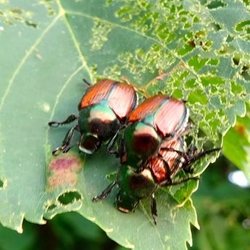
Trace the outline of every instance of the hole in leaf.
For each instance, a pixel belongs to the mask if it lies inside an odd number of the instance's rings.
[[[218,23],[214,23],[216,22],[212,23],[211,22],[211,27],[216,31],[222,30],[224,28]]]
[[[238,56],[234,56],[236,57],[233,57],[232,62],[233,60],[233,62],[237,67],[239,65],[240,59]]]
[[[0,178],[0,188],[3,188],[4,184],[4,183]]]
[[[48,206],[47,210],[50,211],[54,210],[57,206],[54,204],[50,204],[52,205]]]
[[[223,2],[221,1],[214,1],[212,2],[206,6],[210,9],[214,9],[224,7],[227,5]]]
[[[242,69],[241,74],[243,78],[247,81],[249,81],[250,79],[250,71],[249,66],[243,66]]]
[[[231,35],[228,35],[226,39],[226,43],[230,43],[235,40],[235,37]]]
[[[26,19],[25,24],[27,25],[34,28],[37,28],[39,26],[37,24],[31,21],[27,21]]]
[[[77,192],[75,191],[71,191],[73,192],[68,192],[64,193],[58,197],[58,201],[64,205],[67,205],[81,199],[81,195]]]
[[[235,28],[236,30],[237,31],[239,32],[246,31],[248,34],[250,30],[250,20],[246,20],[246,21],[241,22],[237,24]]]
[[[241,63],[242,67],[241,65],[241,69],[240,73],[243,78],[247,81],[249,81],[250,79],[250,65],[247,63],[241,61],[240,59],[240,55],[235,55],[232,59],[233,64],[236,66],[240,65]]]

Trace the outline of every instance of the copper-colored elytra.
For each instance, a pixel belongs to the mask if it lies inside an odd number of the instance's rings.
[[[156,110],[157,110],[162,103],[169,98],[165,95],[157,95],[147,99],[139,105],[138,106],[137,108],[130,113],[128,120],[128,122],[133,122],[141,120],[150,115]]]
[[[115,85],[115,86],[110,92],[108,99],[109,103],[109,107],[113,110],[115,110],[116,115],[121,119],[122,119],[128,115],[137,104],[137,98],[136,93],[133,87],[132,86],[125,83],[120,83],[120,82]]]
[[[178,132],[178,130],[182,128],[184,129],[185,128],[188,121],[188,110],[183,101],[173,98],[169,98],[157,111],[155,115],[155,121],[157,121],[157,126],[158,130],[162,133],[164,137],[174,132]]]
[[[78,108],[79,110],[90,106],[99,102],[102,100],[106,99],[109,94],[110,90],[114,84],[114,81],[108,79],[105,79],[101,80],[95,84],[89,87],[86,92],[83,96],[79,104]]]
[[[179,139],[174,139],[176,140],[166,141],[162,144],[162,148],[159,150],[158,155],[153,157],[148,161],[147,165],[151,170],[153,174],[155,181],[159,184],[168,180],[172,178],[176,173],[179,169],[181,165],[181,161],[178,161],[180,157],[178,153],[173,150],[175,150],[179,151],[182,150],[182,141]]]
[[[128,118],[128,123],[136,122],[137,121],[142,120],[148,116],[153,115],[154,125],[158,132],[164,137],[165,137],[174,133],[178,133],[185,129],[188,121],[189,112],[186,106],[184,101],[164,95],[160,94],[147,99],[131,112]]]
[[[89,87],[89,88],[84,95],[81,100],[78,106],[79,110],[90,106],[100,102],[100,101],[107,100],[109,106],[115,113],[120,120],[124,119],[127,115],[137,104],[137,98],[136,93],[134,89],[131,85],[125,83],[117,82],[113,80],[107,79],[103,79],[98,82],[94,85]]]

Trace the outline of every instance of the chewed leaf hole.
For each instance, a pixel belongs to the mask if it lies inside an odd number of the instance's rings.
[[[55,204],[51,204],[47,209],[49,211],[51,211],[57,207]]]
[[[58,198],[58,200],[61,204],[66,205],[73,203],[76,201],[81,199],[81,194],[80,196],[79,192],[73,191],[72,192],[68,192],[61,194]]]
[[[215,9],[224,7],[227,5],[222,1],[214,1],[212,2],[206,6],[210,9]]]
[[[3,189],[7,187],[7,180],[1,179],[0,180],[0,189]]]
[[[27,25],[34,28],[38,28],[38,24],[37,24],[34,22],[26,20],[25,23]]]

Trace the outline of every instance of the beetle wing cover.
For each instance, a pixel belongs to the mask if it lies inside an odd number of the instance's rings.
[[[79,110],[85,108],[89,106],[97,103],[103,100],[106,100],[108,97],[111,90],[114,85],[115,81],[108,79],[105,79],[101,80],[95,84],[89,87],[86,92],[83,96],[78,106]]]
[[[157,183],[161,184],[162,183],[169,181],[175,174],[179,169],[181,165],[180,158],[179,154],[173,150],[183,151],[183,144],[181,140],[182,139],[173,139],[175,140],[167,141],[163,142],[157,156],[154,157],[149,160],[149,166]]]
[[[175,150],[183,152],[184,148],[184,142],[182,139],[178,138],[179,139],[174,139],[170,141],[166,141],[162,143],[159,153],[166,162],[168,163],[169,169],[171,172],[170,177],[172,178],[176,173],[182,165],[181,157],[179,153],[173,150]]]
[[[165,95],[157,95],[147,99],[143,102],[135,109],[133,110],[129,116],[128,122],[133,122],[141,120],[154,113],[156,109],[158,109],[164,101],[168,99],[169,98]]]
[[[170,98],[161,106],[157,112],[156,111],[154,122],[155,120],[155,127],[157,127],[158,131],[165,137],[169,135],[175,136],[174,135],[184,131],[187,125],[189,112],[183,101],[174,98]]]
[[[125,83],[117,83],[110,92],[108,99],[109,106],[114,112],[120,120],[122,120],[127,117],[130,112],[134,109],[137,104],[137,95],[134,88],[132,86]]]

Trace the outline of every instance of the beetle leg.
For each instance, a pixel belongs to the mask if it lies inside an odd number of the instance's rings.
[[[122,138],[121,141],[119,149],[119,154],[121,163],[126,163],[127,159],[127,154],[125,149],[124,138]]]
[[[71,114],[71,115],[67,117],[67,119],[61,122],[53,121],[49,122],[48,125],[52,127],[58,127],[60,125],[68,124],[76,120],[78,117],[73,114]]]
[[[158,153],[158,157],[160,157],[163,161],[164,165],[164,169],[165,168],[167,173],[168,173],[166,177],[167,177],[167,183],[172,183],[172,181],[171,174],[173,170],[171,170],[168,163],[161,154]]]
[[[117,183],[116,181],[112,183],[107,186],[100,195],[98,195],[92,198],[92,201],[95,202],[105,199],[110,193],[114,187]]]
[[[160,148],[168,151],[175,152],[178,154],[179,154],[180,157],[184,158],[185,161],[188,161],[189,160],[188,155],[188,153],[186,152],[180,151],[173,148],[164,147]]]
[[[185,172],[188,173],[192,173],[191,166],[192,164],[201,158],[206,155],[214,152],[217,151],[221,150],[221,148],[216,148],[196,153],[194,149],[192,148],[190,148],[187,152],[183,152],[175,149],[173,148],[169,148],[163,147],[162,149],[178,153],[180,157],[184,159],[182,167]]]
[[[192,172],[191,167],[192,164],[201,158],[206,155],[214,152],[217,151],[221,150],[221,148],[213,148],[215,149],[206,150],[201,152],[195,153],[194,152],[192,149],[186,153],[186,157],[184,158],[185,160],[183,164],[183,168],[185,172],[190,173]]]
[[[61,146],[56,148],[57,149],[53,150],[52,154],[54,155],[58,155],[59,152],[63,152],[64,153],[68,152],[69,148],[70,149],[69,145],[72,138],[74,134],[75,130],[78,130],[78,125],[77,125],[73,127],[67,132],[67,133],[63,141]]]
[[[107,149],[108,153],[113,154],[117,157],[120,157],[120,153],[118,150],[118,152],[113,149],[113,147],[116,141],[117,141],[117,137],[119,133],[119,131],[117,131],[115,135],[111,138],[107,144]]]
[[[155,225],[157,224],[156,220],[157,214],[157,206],[155,197],[154,193],[152,193],[151,198],[151,213],[153,220],[153,221]]]

